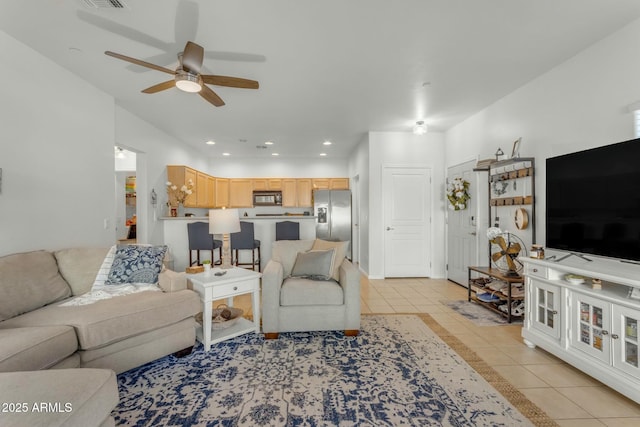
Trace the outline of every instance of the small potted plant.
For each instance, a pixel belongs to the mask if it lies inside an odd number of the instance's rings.
[[[204,268],[205,273],[206,272],[210,271],[211,267],[211,261],[209,260],[205,260],[201,262]]]

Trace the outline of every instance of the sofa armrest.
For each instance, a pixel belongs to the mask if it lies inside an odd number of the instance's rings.
[[[187,285],[186,274],[182,272],[176,272],[172,270],[166,269],[158,275],[160,289],[161,288],[164,292],[174,292],[182,290],[187,289]]]
[[[339,282],[343,289],[345,304],[345,329],[359,330],[360,324],[361,306],[360,297],[360,272],[356,266],[346,259],[345,259],[339,269],[340,277],[340,281]]]
[[[263,332],[267,333],[279,331],[278,326],[278,314],[280,303],[280,289],[282,285],[284,277],[284,270],[282,264],[271,259],[264,268],[262,278],[262,322]]]

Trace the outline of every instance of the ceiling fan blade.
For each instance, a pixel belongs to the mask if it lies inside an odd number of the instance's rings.
[[[224,101],[212,90],[206,86],[203,85],[201,90],[199,93],[203,98],[215,106],[218,107],[225,105]]]
[[[240,78],[226,76],[212,75],[201,75],[202,79],[204,83],[222,86],[239,88],[252,89],[259,89],[259,83],[258,81]]]
[[[173,78],[172,80],[166,81],[155,85],[141,91],[144,93],[150,94],[155,93],[175,87],[175,81]]]
[[[175,53],[171,52],[172,53],[164,53],[147,57],[143,59],[146,62],[152,63],[161,66],[172,66],[173,64],[177,64],[177,58]],[[146,68],[142,68],[134,64],[130,64],[125,67],[130,71],[137,73],[145,72],[150,71]]]
[[[131,63],[152,69],[170,74],[175,75],[174,71],[167,68],[163,67],[150,63],[123,55],[113,52],[109,51],[105,51],[105,54]]]
[[[202,66],[204,54],[204,49],[199,45],[190,41],[186,43],[185,49],[183,53],[182,63],[184,71],[189,71],[198,74]]]

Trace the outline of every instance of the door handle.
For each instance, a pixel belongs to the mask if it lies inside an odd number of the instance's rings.
[[[386,227],[386,229],[387,231],[394,230],[392,227]]]

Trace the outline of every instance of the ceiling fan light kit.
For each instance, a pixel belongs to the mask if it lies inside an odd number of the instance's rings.
[[[200,76],[183,71],[176,73],[175,82],[175,86],[182,91],[191,93],[200,92],[202,88],[202,80]]]

